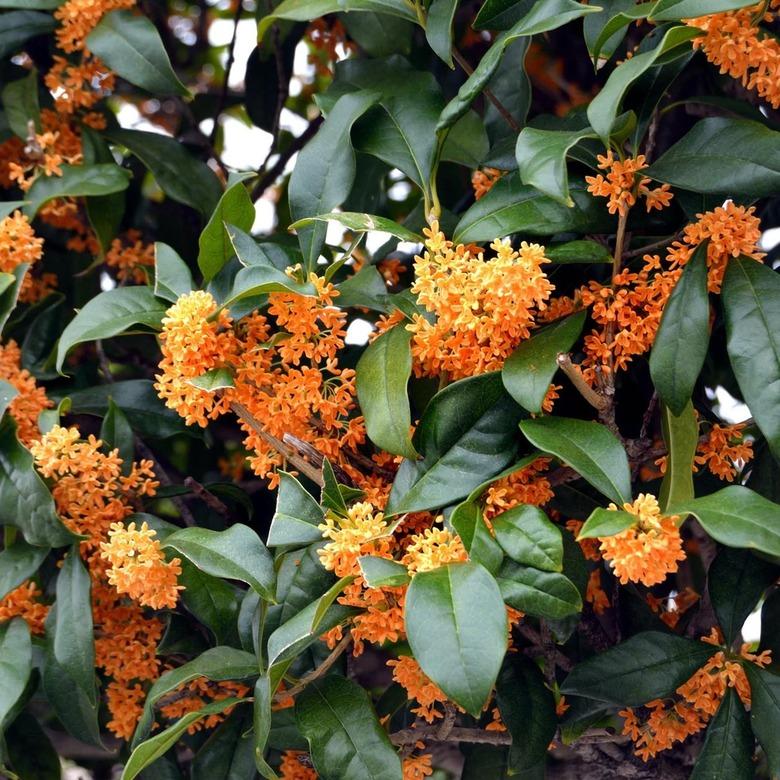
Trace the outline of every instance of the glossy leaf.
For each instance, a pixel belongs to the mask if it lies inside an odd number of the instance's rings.
[[[530,412],[537,413],[542,412],[542,403],[558,367],[557,358],[559,354],[569,352],[581,333],[587,315],[584,310],[562,319],[534,332],[530,338],[522,342],[504,364],[501,374],[504,386],[513,399]]]
[[[717,647],[671,634],[647,630],[582,662],[571,671],[560,689],[563,693],[584,697],[613,704],[632,707],[641,706],[652,700],[669,696],[717,651]]]
[[[235,644],[237,636],[237,620],[239,612],[239,604],[235,587],[226,581],[210,575],[201,570],[185,558],[181,562],[181,573],[178,578],[178,584],[184,587],[179,596],[181,605],[197,619],[214,637],[217,645]]]
[[[173,248],[161,242],[155,242],[155,277],[154,296],[175,303],[179,297],[188,293],[195,289],[191,271],[184,261]]]
[[[662,405],[661,410],[662,433],[668,452],[665,472],[659,494],[659,503],[664,511],[671,505],[690,500],[694,497],[693,469],[698,440],[699,427],[695,411],[690,401],[679,416],[674,416],[668,408]]]
[[[780,732],[780,676],[750,663],[743,664],[750,685],[751,693],[751,703],[750,720],[752,728],[767,757],[770,776],[777,776],[780,772],[780,742],[777,737]]]
[[[506,612],[497,583],[485,568],[476,562],[449,564],[414,576],[408,590],[405,605],[405,624],[407,636],[415,658],[425,673],[454,701],[475,717],[479,715],[493,687],[505,653],[507,631]]]
[[[206,282],[212,279],[235,253],[228,232],[227,224],[246,232],[250,231],[255,219],[255,209],[245,185],[240,181],[228,188],[222,196],[199,239],[198,265]]]
[[[579,183],[570,187],[570,195],[575,205],[570,208],[529,186],[521,183],[519,174],[514,173],[503,177],[480,199],[463,214],[454,232],[453,240],[458,243],[492,241],[497,236],[504,236],[516,233],[532,236],[548,236],[566,232],[582,233],[593,232],[611,232],[614,228],[614,220],[598,202]]]
[[[316,221],[323,222],[335,222],[354,232],[367,232],[376,231],[388,233],[400,240],[418,243],[423,243],[423,237],[400,224],[388,218],[369,214],[353,212],[334,212],[323,214],[304,218],[292,224],[289,229],[299,229],[307,226]]]
[[[560,530],[553,524],[542,510],[535,506],[521,504],[498,515],[491,520],[496,540],[510,558],[520,564],[551,572],[561,572],[563,563],[563,544]]]
[[[400,759],[379,722],[366,692],[356,683],[337,676],[333,676],[311,682],[297,698],[295,712],[298,727],[309,744],[309,751],[316,771],[323,780],[401,780],[402,774]]]
[[[389,515],[436,508],[456,502],[489,477],[501,471],[513,458],[516,448],[513,429],[522,415],[521,411],[504,390],[498,373],[490,373],[455,382],[437,394],[428,405],[415,434],[414,446],[424,457],[418,461],[404,461],[396,476],[386,510]]]
[[[239,580],[248,584],[263,598],[271,601],[275,601],[275,575],[272,557],[255,532],[247,526],[240,523],[235,523],[224,531],[218,532],[203,528],[186,528],[178,531],[165,539],[163,547],[173,549],[185,556],[200,569],[214,576]]]
[[[694,27],[680,26],[669,29],[655,49],[636,55],[625,61],[614,70],[601,90],[588,106],[587,115],[591,126],[607,145],[614,122],[619,113],[624,95],[632,83],[656,63],[660,57],[676,47],[684,45],[698,34]]]
[[[513,738],[509,756],[509,767],[513,775],[526,772],[544,763],[548,748],[556,732],[558,721],[552,692],[547,688],[540,669],[529,659],[519,654],[509,654],[506,658],[496,685],[496,699],[502,721]]]
[[[709,343],[709,299],[707,289],[707,254],[708,242],[704,241],[697,248],[684,268],[665,305],[658,331],[653,344],[649,362],[652,379],[659,396],[675,416],[680,416],[689,401],[705,359]]]
[[[200,376],[188,380],[188,384],[210,393],[229,388],[236,387],[231,370],[225,367],[213,369]]]
[[[50,551],[45,547],[38,547],[30,545],[22,539],[17,539],[13,544],[4,548],[0,553],[0,600],[35,573]]]
[[[411,459],[417,459],[417,453],[411,441],[411,413],[407,390],[408,381],[411,375],[412,361],[410,344],[412,335],[402,323],[391,328],[373,341],[363,353],[356,367],[356,387],[361,410],[364,416],[368,436],[379,449]]]
[[[569,207],[575,205],[569,195],[568,172],[566,160],[569,150],[582,139],[597,137],[590,128],[572,131],[539,129],[527,127],[520,132],[517,141],[515,153],[522,182],[537,189],[541,192]]]
[[[600,61],[604,62],[610,59],[612,55],[620,45],[626,33],[625,25],[621,25],[615,30],[607,34],[605,28],[617,15],[623,12],[631,13],[632,9],[636,7],[634,0],[600,0],[599,4],[602,9],[600,13],[586,16],[583,21],[583,37],[591,57],[598,65]]]
[[[78,547],[74,547],[65,558],[57,579],[56,590],[56,611],[53,641],[53,652],[57,663],[93,704],[96,700],[95,665],[95,651],[91,602],[91,582],[90,577],[78,553]]]
[[[208,166],[193,157],[181,143],[174,139],[156,133],[122,129],[113,129],[104,133],[109,140],[126,148],[142,162],[151,172],[160,188],[173,200],[196,209],[204,218],[208,218],[214,211],[221,195],[221,187],[217,178]]]
[[[706,496],[679,503],[670,508],[671,512],[682,515],[693,514],[708,534],[717,541],[729,547],[753,549],[776,556],[780,556],[780,506],[764,498],[748,488],[738,485],[732,485]]]
[[[753,763],[754,739],[750,724],[750,719],[735,689],[728,687],[715,716],[707,728],[704,744],[696,760],[690,780],[751,780],[755,777]]]
[[[598,423],[559,417],[543,417],[520,422],[521,430],[528,440],[542,451],[551,453],[577,472],[604,495],[619,505],[632,500],[630,472],[627,455],[622,445],[612,432]]]
[[[428,43],[439,58],[452,68],[453,64],[452,57],[453,29],[454,16],[458,6],[458,0],[432,0],[428,8],[425,32]]]
[[[675,21],[681,19],[695,18],[707,15],[726,12],[750,5],[749,0],[659,0],[654,6],[649,16],[656,21]]]
[[[701,120],[680,140],[670,148],[644,172],[647,176],[693,192],[742,194],[754,198],[773,195],[780,186],[780,134],[755,121],[734,118],[712,117]],[[716,177],[711,176],[712,169],[719,171]]]
[[[505,562],[496,575],[503,600],[512,607],[532,616],[553,620],[559,620],[582,610],[582,601],[581,596],[574,583],[561,573],[543,571],[533,568],[518,565],[512,562]]]
[[[266,674],[258,678],[254,690],[253,715],[253,745],[254,765],[263,777],[276,780],[277,775],[266,762],[264,756],[271,727],[272,713],[273,687],[270,679]]]
[[[121,780],[133,780],[147,767],[171,749],[181,738],[190,727],[204,717],[221,713],[230,708],[247,700],[230,697],[219,701],[213,701],[199,709],[185,715],[166,729],[147,740],[135,746],[122,772]]]
[[[504,557],[503,550],[491,534],[484,521],[482,508],[474,501],[468,499],[456,507],[450,516],[449,521],[453,528],[458,533],[471,561],[481,564],[493,575],[500,566]]]
[[[116,74],[133,84],[155,95],[189,95],[188,91],[174,73],[161,39],[154,24],[143,15],[137,15],[128,10],[115,10],[105,14],[87,37],[86,43],[90,51],[101,59]]]
[[[465,114],[476,97],[485,87],[498,66],[505,49],[509,44],[518,38],[542,33],[559,27],[598,9],[568,0],[539,0],[528,13],[507,31],[499,36],[461,87],[456,97],[450,101],[442,112],[436,128],[437,132],[447,129]]]
[[[0,723],[2,723],[24,691],[31,672],[32,658],[32,647],[29,628],[23,619],[17,617],[0,624]]]
[[[398,587],[408,584],[410,578],[404,565],[389,559],[370,556],[362,556],[358,558],[361,574],[368,587]]]
[[[35,546],[48,548],[72,544],[76,538],[59,519],[50,492],[34,467],[32,455],[18,442],[15,423],[7,415],[0,425],[0,525],[13,525],[20,529],[27,543]]]
[[[722,297],[725,314],[727,335],[727,347],[730,361],[744,398],[776,459],[780,459],[780,276],[769,268],[749,258],[741,257],[730,261],[723,282]]]
[[[252,734],[247,732],[252,727],[247,707],[240,707],[232,712],[223,723],[214,729],[193,758],[190,771],[191,780],[244,780],[252,775],[254,768],[254,751]]]
[[[100,196],[123,191],[129,186],[129,173],[115,164],[103,163],[101,164],[75,166],[66,164],[61,164],[62,176],[38,176],[27,194],[28,205],[24,209],[28,216],[34,216],[41,207],[52,199],[66,197]]]
[[[133,286],[113,289],[99,294],[88,301],[64,330],[58,342],[56,368],[61,372],[67,353],[75,346],[84,342],[110,338],[119,334],[130,332],[138,325],[158,331],[166,311],[165,303],[156,299],[150,288],[143,286]]]
[[[307,492],[296,478],[285,472],[280,472],[280,484],[277,496],[276,510],[272,519],[267,542],[268,546],[300,545],[318,541],[323,537],[318,525],[323,522],[324,514],[316,500]]]
[[[114,403],[113,399],[109,398],[108,409],[100,429],[100,439],[109,450],[117,449],[122,462],[122,473],[127,476],[131,471],[135,453],[135,440],[133,431],[126,417],[119,406]]]
[[[637,521],[637,516],[622,510],[610,510],[598,507],[592,512],[580,530],[577,539],[608,537],[619,533],[634,525]]]

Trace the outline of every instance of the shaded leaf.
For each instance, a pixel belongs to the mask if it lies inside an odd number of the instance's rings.
[[[24,691],[31,672],[32,658],[32,647],[29,628],[24,620],[18,616],[0,624],[0,723],[1,725]]]
[[[767,755],[770,776],[777,776],[780,772],[780,741],[778,737],[780,730],[780,675],[774,674],[751,663],[743,664],[751,688],[751,703],[750,720],[753,732]]]
[[[65,197],[100,196],[123,191],[129,186],[129,173],[114,163],[103,163],[91,165],[61,165],[62,176],[38,176],[27,194],[28,205],[24,209],[28,216],[33,217],[43,205],[52,199]]]
[[[36,572],[49,552],[48,548],[32,546],[22,539],[17,539],[13,544],[4,548],[0,554],[0,599],[19,586]]]

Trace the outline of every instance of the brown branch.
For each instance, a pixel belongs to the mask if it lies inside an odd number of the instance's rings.
[[[209,144],[213,149],[219,126],[219,119],[225,107],[228,93],[228,83],[229,77],[235,58],[235,49],[239,25],[243,8],[243,0],[237,0],[234,16],[234,24],[232,36],[229,46],[223,81],[213,119],[213,126],[209,138]]]
[[[199,498],[210,508],[217,513],[225,517],[229,517],[230,513],[229,509],[221,500],[195,479],[189,476],[185,478],[183,485]]]
[[[325,675],[331,668],[345,651],[352,641],[351,633],[348,632],[341,640],[320,666],[303,676],[296,685],[287,690],[280,691],[274,695],[274,702],[281,702],[297,695],[309,684],[313,681]]]
[[[483,87],[482,91],[487,99],[491,102],[510,127],[517,132],[521,131],[522,127],[492,91],[487,87]],[[463,56],[457,49],[453,48],[452,52],[453,58],[469,77],[474,73],[473,69]]]
[[[559,367],[570,380],[583,398],[598,411],[602,411],[607,406],[607,399],[602,395],[593,389],[586,381],[579,367],[572,362],[569,353],[559,353],[557,357],[557,363]]]
[[[390,739],[393,744],[399,746],[413,744],[420,740],[436,742],[463,742],[499,745],[509,745],[513,742],[511,736],[508,732],[490,731],[480,729],[456,727],[452,728],[445,739],[438,737],[439,725],[433,726],[423,726],[401,730],[390,735]]]

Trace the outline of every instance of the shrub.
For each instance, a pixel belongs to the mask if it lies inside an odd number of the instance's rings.
[[[780,280],[775,269],[780,160],[778,1],[655,0],[651,2],[340,0],[224,1],[0,0],[3,82],[0,133],[0,521],[6,530],[0,560],[0,771],[19,780],[57,778],[66,759],[105,777],[119,764],[122,778],[414,780],[425,778],[654,777],[708,780],[780,776],[780,472]]]

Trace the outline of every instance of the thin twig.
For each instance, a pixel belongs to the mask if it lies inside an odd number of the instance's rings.
[[[232,37],[229,45],[227,61],[225,66],[224,77],[213,120],[213,126],[209,138],[210,145],[214,147],[219,126],[219,119],[225,107],[227,98],[229,77],[235,58],[235,50],[239,25],[243,8],[243,0],[237,0],[234,16],[234,23]]]
[[[185,478],[183,485],[199,498],[210,508],[217,513],[225,517],[229,517],[230,513],[229,509],[219,498],[212,493],[203,485],[193,478],[189,476]]]
[[[345,651],[352,641],[351,633],[348,632],[341,640],[320,666],[305,675],[291,688],[277,693],[274,697],[274,701],[281,702],[295,696],[299,693],[309,684],[313,681],[325,675],[331,668]]]
[[[438,735],[439,725],[432,727],[424,726],[401,730],[390,735],[391,742],[397,746],[413,744],[420,740],[438,742],[463,742],[499,745],[509,745],[513,742],[511,736],[508,732],[490,731],[480,729],[453,727],[445,739],[440,739]]]
[[[579,367],[572,362],[569,353],[560,353],[557,357],[557,364],[572,383],[584,399],[597,410],[601,411],[605,408],[607,401],[603,396],[592,388],[586,381]]]
[[[522,130],[522,126],[512,115],[491,90],[487,87],[483,87],[482,91],[486,97],[494,106],[507,123],[514,131],[519,132]],[[473,69],[463,56],[457,49],[453,48],[452,52],[453,58],[469,77],[474,73]]]
[[[680,234],[678,233],[673,235],[656,241],[638,248],[623,253],[623,259],[629,259],[646,254],[651,251],[668,245],[678,238]]]

